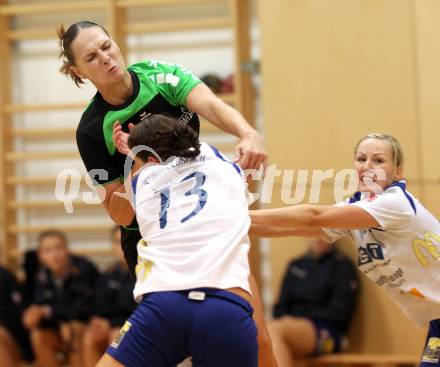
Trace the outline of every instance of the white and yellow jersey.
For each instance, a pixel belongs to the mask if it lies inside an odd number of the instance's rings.
[[[346,235],[351,236],[357,244],[359,268],[371,279],[377,284],[385,288],[390,295],[400,306],[405,313],[420,326],[424,326],[431,320],[440,318],[440,225],[438,220],[416,199],[406,191],[406,185],[404,181],[394,183],[381,194],[366,200],[359,193],[348,201],[336,205],[355,205],[366,211],[378,221],[380,227],[363,230],[347,230],[323,229],[332,241]]]
[[[136,270],[137,280],[134,291],[135,298],[139,299],[142,294],[152,292],[190,289],[202,287],[224,288],[239,287],[250,293],[248,278],[249,274],[248,253],[250,246],[248,231],[250,224],[245,185],[242,172],[238,166],[228,160],[215,148],[202,142],[200,155],[193,159],[174,158],[164,163],[145,167],[138,176],[134,185],[136,215],[142,238],[138,245],[138,264]]]

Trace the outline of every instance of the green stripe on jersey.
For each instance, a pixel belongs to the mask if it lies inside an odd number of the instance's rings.
[[[132,116],[154,98],[157,94],[157,90],[151,82],[148,82],[148,77],[143,73],[138,73],[137,76],[139,79],[139,92],[135,100],[127,107],[121,110],[115,111],[108,111],[104,118],[103,129],[104,133],[105,143],[110,154],[114,155],[116,151],[116,147],[112,137],[113,133],[113,126],[117,120],[121,125],[127,121]]]
[[[148,81],[148,77],[143,73],[137,73],[137,77],[139,78],[139,92],[135,100],[128,106],[122,110],[108,111],[104,118],[103,127],[103,131],[106,144],[108,150],[111,155],[114,155],[117,150],[112,138],[113,126],[117,120],[121,125],[124,123],[132,116],[151,101],[158,93],[158,92],[152,83]]]
[[[196,77],[188,70],[176,64],[148,60],[143,62],[131,65],[128,69],[136,73],[139,80],[139,93],[135,100],[127,107],[121,110],[111,111],[107,112],[103,124],[103,131],[107,148],[111,155],[115,154],[116,148],[112,139],[112,132],[115,121],[119,121],[122,125],[132,116],[145,107],[159,94],[172,106],[185,105],[187,97],[190,92],[201,80]]]

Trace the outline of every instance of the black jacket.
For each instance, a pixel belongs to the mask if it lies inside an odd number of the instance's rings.
[[[70,266],[67,275],[60,284],[56,284],[55,280],[51,272],[43,266],[40,267],[36,275],[34,295],[32,303],[37,304],[50,306],[52,311],[50,318],[45,321],[51,324],[61,321],[76,320],[87,321],[91,313],[94,288],[98,273],[95,266],[89,261],[84,258],[70,255]]]
[[[130,280],[129,270],[123,268],[118,264],[116,264],[107,271],[100,275],[98,282],[96,284],[94,302],[94,310],[92,314],[108,319],[112,327],[122,326],[126,320],[136,308],[136,304],[133,297],[134,282]]]
[[[17,281],[13,274],[6,269],[0,266],[0,325],[7,329],[17,344],[25,360],[30,362],[33,358],[32,348],[30,344],[29,335],[22,322],[22,314],[25,308],[25,304],[21,286]]]
[[[24,307],[21,287],[16,280],[13,274],[6,269],[0,266],[0,324],[7,328],[11,333],[20,326],[21,328],[21,317]]]
[[[352,262],[333,247],[329,252],[318,259],[309,253],[289,263],[282,284],[280,298],[274,309],[274,317],[278,318],[284,315],[308,318],[314,320],[323,321],[331,324],[342,332],[345,332],[352,315],[359,286],[355,267]]]

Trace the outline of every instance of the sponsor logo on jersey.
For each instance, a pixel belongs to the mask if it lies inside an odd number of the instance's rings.
[[[191,120],[194,115],[194,112],[187,107],[185,106],[180,106],[181,112],[182,112],[181,116],[177,119],[180,124],[187,125]]]
[[[118,335],[116,339],[111,343],[111,347],[116,348],[118,348],[123,339],[132,326],[132,324],[128,321],[126,321],[120,330]]]
[[[152,115],[152,113],[148,113],[145,111],[143,112],[139,115],[139,122],[141,122],[148,118],[148,117]]]
[[[436,337],[430,337],[428,341],[422,357],[422,362],[433,363],[439,363],[440,359],[440,338]]]
[[[359,266],[367,264],[372,262],[375,260],[383,260],[385,259],[381,245],[377,243],[367,243],[365,247],[363,246],[358,248],[358,262]]]
[[[411,288],[408,293],[413,295],[417,297],[422,299],[426,299],[426,297],[416,288]]]
[[[429,258],[434,259],[440,259],[440,235],[432,232],[427,232],[423,235],[423,239],[415,239],[412,243],[412,247],[415,255],[418,260],[422,266],[426,267],[430,265]]]
[[[398,268],[393,274],[389,275],[381,275],[376,281],[376,282],[379,286],[383,286],[386,285],[391,288],[399,287],[399,286],[406,280],[401,278],[404,276],[404,271],[400,268]],[[395,282],[398,281],[397,283]]]

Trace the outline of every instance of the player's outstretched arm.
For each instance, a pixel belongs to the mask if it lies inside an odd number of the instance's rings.
[[[347,205],[343,207],[326,205],[301,204],[282,208],[258,210],[250,210],[252,224],[275,227],[288,228],[328,228],[357,229],[377,227],[380,224],[368,212],[359,207],[352,205]]]
[[[189,94],[186,101],[186,105],[193,111],[207,119],[211,123],[224,131],[242,139],[235,149],[237,158],[236,161],[243,169],[259,169],[262,163],[265,168],[267,165],[267,153],[264,147],[263,140],[261,136],[245,119],[238,111],[225,103],[212,92],[205,84],[201,83],[194,88]]]

